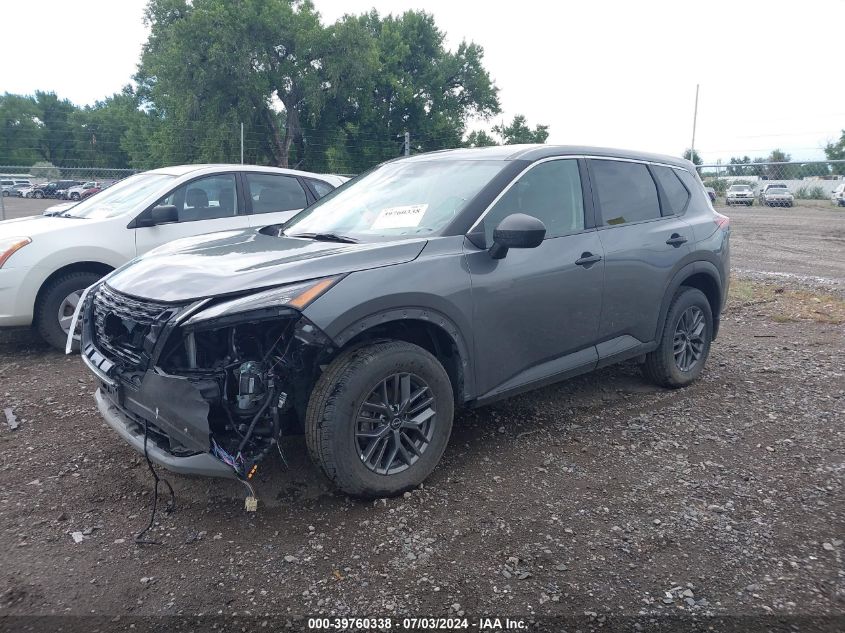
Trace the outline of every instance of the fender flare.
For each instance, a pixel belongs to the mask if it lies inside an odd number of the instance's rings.
[[[717,267],[709,261],[699,260],[685,265],[675,273],[664,291],[654,340],[659,342],[665,326],[665,322],[672,299],[679,288],[685,280],[693,275],[703,273],[711,277],[716,284],[721,298],[723,290],[723,283]],[[714,328],[713,338],[715,339],[719,329],[721,306],[713,312]]]
[[[389,309],[371,314],[352,323],[331,339],[339,349],[356,336],[374,327],[392,322],[410,320],[427,322],[439,328],[449,336],[458,352],[463,373],[463,393],[461,397],[464,402],[473,397],[475,388],[474,383],[474,368],[466,341],[459,328],[451,318],[439,311],[428,308],[414,307],[402,307]]]

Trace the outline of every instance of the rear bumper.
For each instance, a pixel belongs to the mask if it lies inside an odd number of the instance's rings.
[[[179,474],[229,478],[235,478],[235,474],[232,469],[208,453],[204,453],[187,456],[176,456],[164,450],[154,443],[148,440],[147,445],[147,454],[152,462],[166,469]],[[99,388],[94,395],[98,409],[105,422],[139,453],[144,454],[144,427],[121,411]]]

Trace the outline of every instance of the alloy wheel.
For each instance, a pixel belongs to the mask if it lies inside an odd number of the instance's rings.
[[[684,311],[677,323],[674,335],[673,346],[673,354],[677,368],[684,372],[690,372],[702,357],[705,346],[705,337],[706,323],[703,311],[698,306],[691,306]]]
[[[359,408],[355,425],[355,439],[360,460],[370,470],[381,475],[392,475],[406,470],[420,458],[429,446],[433,438],[436,424],[435,399],[429,385],[417,375],[405,372],[392,374],[380,381],[371,391]]]
[[[74,313],[81,297],[82,290],[71,292],[61,303],[58,310],[58,319],[61,329],[67,334],[70,328]],[[74,332],[74,340],[79,340],[80,336],[79,332]]]

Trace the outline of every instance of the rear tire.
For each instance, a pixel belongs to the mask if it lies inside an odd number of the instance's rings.
[[[34,321],[36,328],[43,339],[52,346],[60,351],[65,351],[67,339],[67,332],[63,329],[59,315],[60,309],[65,317],[72,316],[71,306],[66,300],[76,294],[81,295],[82,291],[100,279],[101,275],[88,272],[72,272],[61,276],[51,282],[44,290],[36,309]],[[75,341],[72,350],[79,351],[79,341]]]
[[[418,346],[401,341],[388,341],[357,347],[338,356],[320,377],[312,391],[305,418],[306,442],[312,459],[338,488],[349,495],[366,498],[376,498],[398,495],[419,485],[433,470],[443,454],[451,432],[454,410],[454,397],[448,373],[433,355]],[[394,394],[392,377],[409,377],[397,390],[398,400],[409,403],[391,412],[390,406],[381,406]],[[419,393],[423,385],[429,389],[416,398],[408,397]],[[407,441],[412,437],[417,451],[413,452]],[[424,430],[420,433],[404,424],[413,424]],[[423,417],[427,422],[420,424],[413,421]],[[417,411],[424,404],[427,408]]]
[[[651,381],[661,386],[672,388],[678,388],[690,384],[700,376],[708,356],[712,338],[713,320],[710,305],[705,295],[698,289],[682,286],[676,294],[668,311],[658,348],[647,355],[643,368],[644,375]]]

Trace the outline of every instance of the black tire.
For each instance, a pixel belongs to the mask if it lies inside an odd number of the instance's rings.
[[[40,191],[36,191],[33,195],[35,199],[40,199],[44,197],[44,193]]]
[[[80,194],[76,192],[74,192],[70,195],[70,199],[74,201],[78,201],[80,198]]]
[[[65,298],[74,292],[83,290],[100,279],[101,275],[88,272],[71,272],[54,279],[43,290],[35,311],[34,324],[40,335],[48,344],[61,351],[65,350],[67,339],[67,335],[59,323],[58,312]],[[73,351],[78,351],[79,347],[77,342],[73,347]]]
[[[441,458],[450,436],[454,412],[454,397],[448,374],[435,357],[421,347],[401,341],[386,341],[355,348],[342,354],[332,362],[318,380],[311,394],[305,418],[306,442],[312,459],[338,488],[349,495],[365,498],[378,498],[400,494],[419,485],[433,470]],[[435,412],[431,438],[416,460],[399,473],[379,474],[363,463],[356,434],[358,417],[363,404],[381,382],[397,373],[414,375],[424,381],[430,390]]]
[[[706,362],[712,340],[713,326],[712,312],[706,296],[698,289],[682,286],[676,294],[669,309],[659,343],[658,347],[647,355],[643,368],[644,375],[651,381],[661,386],[672,388],[684,387],[698,378]],[[676,361],[674,350],[676,330],[683,315],[690,309],[699,309],[703,316],[704,326],[702,333],[703,343],[699,357],[687,371],[682,370]]]

